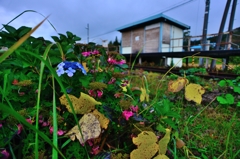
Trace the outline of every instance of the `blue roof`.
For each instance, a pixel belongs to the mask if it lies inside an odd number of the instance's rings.
[[[165,15],[161,13],[138,21],[128,24],[116,29],[118,31],[122,31],[137,27],[141,26],[148,25],[159,22],[164,21],[170,23],[179,27],[183,29],[190,29],[190,26],[187,25],[176,20]]]
[[[202,49],[202,46],[200,45],[196,45],[198,46],[192,46],[191,49]]]

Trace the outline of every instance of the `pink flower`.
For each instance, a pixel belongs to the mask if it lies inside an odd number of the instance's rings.
[[[18,129],[17,134],[19,135],[23,129],[23,126],[20,124],[17,125]]]
[[[13,85],[17,85],[18,84],[18,80],[16,79],[14,79],[12,83]]]
[[[133,116],[133,112],[132,111],[128,111],[126,110],[122,112],[123,117],[127,120],[129,120],[130,117]]]
[[[38,93],[38,89],[37,90],[36,88],[35,93]]]
[[[86,57],[91,55],[91,52],[82,52],[82,54],[85,58]]]
[[[112,77],[108,83],[109,84],[113,84],[116,80],[116,78]]]
[[[6,150],[2,150],[4,151],[1,151],[2,156],[1,159],[8,159],[10,155]]]
[[[0,129],[2,127],[2,123],[0,123]]]
[[[121,65],[126,63],[126,61],[122,59],[116,63],[119,64]]]
[[[53,132],[53,127],[51,126],[49,127],[50,133],[51,135]]]
[[[32,122],[31,118],[27,118],[26,121],[30,124],[32,124]]]
[[[20,97],[21,96],[25,95],[25,92],[20,92],[18,93]]]
[[[49,126],[49,122],[48,121],[46,122],[42,122],[42,126],[44,127]]]
[[[110,57],[109,57],[107,61],[108,61],[109,64],[117,64],[117,61],[114,59]]]
[[[61,136],[66,132],[64,131],[60,129],[60,130],[57,131],[58,136]],[[49,127],[50,133],[51,135],[53,132],[53,126],[51,126]]]
[[[101,98],[103,94],[103,91],[101,90],[97,90],[97,94],[98,98]]]
[[[128,80],[123,80],[121,84],[122,87],[124,87],[128,85]]]
[[[94,154],[95,155],[99,153],[99,146],[93,146],[92,149],[91,154]]]
[[[88,93],[90,96],[95,97],[96,97],[96,94],[94,90],[89,90]]]
[[[99,51],[97,50],[95,50],[91,53],[94,55],[99,54]]]
[[[137,113],[139,108],[138,107],[138,106],[133,107],[135,106],[131,106],[130,108],[133,112]]]
[[[60,131],[59,129],[57,133],[59,137],[60,136],[61,136],[66,132],[64,131],[60,129]]]
[[[89,139],[88,141],[87,139],[87,144],[88,142],[89,146],[93,146],[93,141],[94,143],[93,139]]]
[[[117,93],[115,94],[114,95],[115,98],[119,98],[124,94],[120,93]]]

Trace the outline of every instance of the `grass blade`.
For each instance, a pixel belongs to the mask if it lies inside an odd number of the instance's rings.
[[[32,10],[26,10],[24,11],[18,15],[6,24],[7,26],[9,24],[18,18],[25,13],[30,12],[37,13],[44,17],[45,19],[46,17],[44,15],[36,11]],[[52,23],[48,20],[47,20],[49,23],[53,28],[57,33],[57,31],[55,27],[54,27]],[[0,31],[4,28],[3,26],[0,30]]]
[[[20,39],[12,46],[5,52],[4,52],[2,56],[0,56],[0,63],[1,63],[10,55],[25,41],[29,38],[31,34],[39,28],[48,17],[47,17],[42,21],[29,32],[26,34]]]
[[[45,65],[42,61],[41,63],[40,68],[39,80],[38,89],[37,101],[36,110],[36,121],[38,121],[39,121],[39,117],[40,103],[41,92],[42,82],[43,74]],[[38,159],[38,133],[36,133],[35,136],[35,158]],[[47,56],[48,53],[53,44],[50,44],[46,49],[43,56],[43,59],[46,60]],[[40,128],[39,127],[39,126],[38,122],[36,122],[36,129]]]
[[[55,86],[54,77],[52,77],[53,94],[53,143],[57,148],[58,144],[58,129],[57,116],[57,112],[56,99],[55,90]],[[52,152],[52,156],[54,159],[58,159],[58,153],[53,147]]]

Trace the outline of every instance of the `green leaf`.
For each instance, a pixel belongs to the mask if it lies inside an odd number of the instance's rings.
[[[229,104],[233,104],[234,103],[234,99],[233,95],[229,94],[226,94],[226,99],[228,103]]]
[[[208,159],[208,157],[206,155],[202,154],[203,159]]]
[[[178,118],[180,118],[181,117],[179,113],[178,115],[178,113],[173,111],[170,111],[165,114],[165,115],[169,117]]]
[[[221,104],[225,105],[228,104],[228,101],[224,98],[220,96],[218,96],[217,99],[217,101]]]
[[[17,31],[18,35],[19,38],[23,36],[29,32],[32,28],[24,26],[20,27]]]
[[[68,38],[72,39],[73,38],[73,34],[71,32],[67,31],[66,33],[67,33]]]
[[[60,37],[60,40],[64,41],[65,40],[68,38],[63,34],[59,33]]]
[[[73,40],[76,41],[80,41],[82,39],[80,37],[76,36],[76,38],[75,36]]]
[[[79,80],[82,84],[83,87],[88,87],[88,86],[90,82],[90,78],[87,76],[82,76]]]
[[[238,86],[234,86],[234,92],[235,92],[240,94],[240,87]]]
[[[238,102],[237,105],[238,106],[240,107],[240,102]]]
[[[123,64],[121,65],[117,65],[118,67],[123,68],[129,68],[127,64]]]
[[[230,87],[233,87],[234,85],[232,81],[230,80],[226,80],[226,81]]]
[[[227,84],[228,83],[224,80],[222,80],[217,84],[221,87],[225,87]]]
[[[158,124],[156,128],[159,132],[164,132],[165,134],[166,130],[161,124]]]
[[[10,34],[14,34],[16,31],[17,30],[13,27],[8,25],[3,25],[4,27]]]
[[[61,147],[61,149],[62,149],[72,141],[70,138],[66,141],[65,141]]]
[[[174,129],[176,130],[177,128],[176,123],[171,119],[173,118],[166,118],[162,120]]]
[[[61,40],[56,36],[51,36],[51,37],[55,42],[59,42]]]

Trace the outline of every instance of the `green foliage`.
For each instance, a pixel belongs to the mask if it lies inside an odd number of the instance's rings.
[[[239,76],[237,79],[233,80],[222,80],[218,82],[218,85],[225,91],[229,91],[232,93],[230,94],[231,93],[224,94],[220,96],[217,97],[217,101],[221,104],[226,105],[230,105],[235,104],[235,99],[240,93],[240,87],[239,83],[240,79]],[[239,102],[235,105],[239,106]]]
[[[229,105],[234,104],[234,98],[232,94],[227,94],[224,96],[219,96],[217,97],[217,101],[221,104],[225,105]]]

